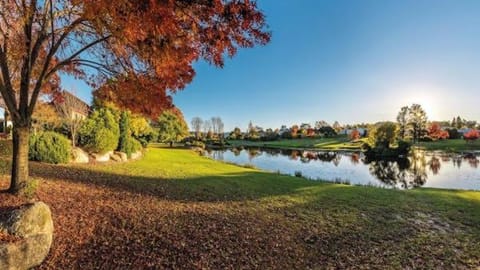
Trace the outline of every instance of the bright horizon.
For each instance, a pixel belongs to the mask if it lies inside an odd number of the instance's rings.
[[[244,130],[250,121],[259,126],[275,128],[285,124],[313,123],[319,119],[332,123],[337,120],[342,124],[394,120],[401,106],[419,103],[426,110],[429,120],[449,120],[458,115],[469,120],[480,120],[480,111],[474,96],[480,87],[478,76],[480,72],[480,1],[373,1],[326,1],[308,0],[295,2],[259,0],[258,5],[264,12],[273,35],[271,43],[266,46],[243,50],[222,69],[217,69],[201,61],[195,65],[197,74],[192,84],[174,95],[175,104],[183,111],[187,124],[195,115],[205,119],[219,115],[224,122],[226,132],[237,126]],[[91,90],[84,84],[65,78],[63,85],[88,102],[91,98]]]

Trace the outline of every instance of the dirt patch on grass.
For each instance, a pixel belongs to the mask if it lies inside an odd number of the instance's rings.
[[[415,212],[415,217],[407,219],[413,224],[415,228],[423,232],[432,233],[448,234],[451,233],[461,233],[462,231],[460,228],[453,226],[448,222],[439,217],[437,217],[431,214],[420,212]]]

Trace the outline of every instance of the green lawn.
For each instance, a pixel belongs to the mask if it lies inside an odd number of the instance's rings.
[[[436,150],[452,152],[471,151],[473,151],[480,150],[480,140],[472,141],[474,142],[468,142],[468,144],[465,140],[461,139],[453,139],[451,140],[442,140],[430,142],[422,142],[418,143],[418,146],[426,149],[427,150],[435,151]]]
[[[55,219],[56,237],[52,252],[44,268],[74,268],[93,269],[108,266],[112,268],[146,268],[154,266],[161,268],[236,268],[240,266],[247,269],[340,268],[443,268],[475,268],[480,266],[480,192],[425,189],[403,191],[323,183],[216,162],[188,150],[161,148],[149,148],[143,160],[120,164],[72,165],[59,166],[31,163],[32,175],[41,181],[38,197],[52,206]],[[2,205],[10,199],[1,197]]]
[[[333,138],[313,138],[291,139],[282,139],[275,141],[267,141],[265,142],[261,141],[255,142],[244,140],[237,140],[227,141],[233,146],[246,146],[263,147],[286,148],[303,148],[308,149],[331,150],[360,150],[363,144],[365,139],[363,139],[353,142],[346,136],[338,136]]]

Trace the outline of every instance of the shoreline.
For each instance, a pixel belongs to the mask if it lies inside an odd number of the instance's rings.
[[[206,145],[205,149],[217,150],[221,150],[237,148],[258,148],[278,150],[304,151],[332,152],[345,153],[364,153],[364,150],[357,148],[345,148],[333,149],[329,148],[303,147],[295,147],[283,146],[269,145],[265,144],[261,145],[249,144],[248,143],[243,145],[226,145],[222,146],[214,145]],[[431,153],[446,154],[450,155],[452,154],[463,155],[471,155],[480,156],[480,150],[452,150],[432,149],[428,149],[423,146],[411,146],[418,150],[422,150]]]

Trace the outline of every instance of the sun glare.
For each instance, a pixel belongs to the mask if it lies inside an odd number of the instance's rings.
[[[438,91],[433,89],[430,87],[416,87],[414,88],[410,88],[402,92],[402,96],[405,96],[400,101],[401,106],[409,106],[412,104],[420,104],[426,112],[429,117],[429,119],[433,120],[438,119],[439,115],[438,116],[439,110],[438,112],[439,106],[439,102],[436,94]]]

